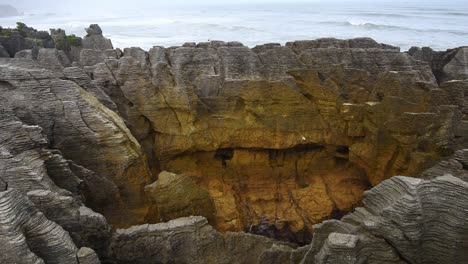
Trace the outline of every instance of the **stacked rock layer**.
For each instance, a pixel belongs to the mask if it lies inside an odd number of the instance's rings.
[[[468,147],[468,80],[466,47],[442,52],[415,48],[404,54],[397,48],[365,38],[346,40],[324,39],[258,46],[251,49],[237,42],[187,43],[180,47],[155,47],[146,52],[140,48],[114,49],[98,25],[91,25],[79,48],[63,50],[40,48],[28,50],[8,46],[10,50],[20,49],[13,58],[0,58],[0,158],[1,218],[0,241],[6,241],[7,250],[0,261],[24,263],[97,263],[101,260],[111,263],[359,263],[365,260],[375,263],[464,263],[466,248],[466,150],[455,150]],[[242,230],[304,245],[300,247],[245,233],[219,233]],[[395,175],[418,176],[428,180],[394,177],[369,191],[364,191]],[[365,205],[338,221],[321,221],[339,218],[360,205]],[[64,31],[53,30],[54,38],[65,37]],[[115,227],[139,226],[113,231],[108,222]]]

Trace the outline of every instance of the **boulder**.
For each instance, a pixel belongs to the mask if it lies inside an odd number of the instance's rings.
[[[176,218],[194,215],[203,216],[213,223],[214,223],[216,215],[215,207],[208,191],[200,187],[194,183],[191,178],[184,175],[178,175],[167,172],[161,172],[158,177],[158,180],[152,184],[145,187],[145,193],[151,205],[155,207],[154,212],[149,214],[158,222],[161,221],[165,222]]]

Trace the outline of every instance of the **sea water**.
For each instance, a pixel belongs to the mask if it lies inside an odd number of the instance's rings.
[[[98,23],[103,30],[105,36],[112,39],[114,46],[119,48],[138,46],[147,49],[153,46],[179,46],[186,42],[201,42],[211,40],[238,41],[250,47],[266,43],[279,43],[284,44],[289,41],[332,37],[345,39],[359,37],[370,37],[380,42],[394,45],[406,50],[413,46],[428,46],[438,50],[468,45],[468,4],[464,6],[427,5],[406,3],[381,5],[377,4],[330,4],[314,2],[314,3],[235,4],[224,5],[159,7],[143,8],[138,6],[113,10],[103,10],[99,12],[68,11],[26,10],[22,16],[4,18],[0,18],[0,25],[4,27],[15,26],[16,21],[21,21],[40,30],[48,30],[52,28],[63,28],[68,34],[85,35],[84,28],[93,23]]]

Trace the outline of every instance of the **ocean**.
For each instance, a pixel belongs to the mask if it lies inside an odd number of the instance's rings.
[[[313,39],[325,37],[345,38],[370,37],[380,42],[400,46],[403,51],[413,46],[429,46],[436,50],[443,50],[455,47],[468,45],[468,6],[445,6],[441,4],[436,6],[403,4],[387,5],[367,4],[363,5],[310,3],[281,3],[264,5],[256,4],[247,4],[216,6],[190,6],[141,8],[137,7],[96,13],[82,12],[35,10],[26,10],[22,16],[4,18],[0,18],[0,25],[4,27],[14,26],[17,20],[41,30],[47,30],[51,28],[61,28],[66,30],[67,34],[85,35],[84,28],[93,23],[98,23],[104,31],[104,35],[112,39],[114,46],[120,48],[137,46],[147,49],[153,46],[179,46],[186,42],[201,42],[211,40],[239,41],[248,46],[274,42],[283,44],[289,41]]]

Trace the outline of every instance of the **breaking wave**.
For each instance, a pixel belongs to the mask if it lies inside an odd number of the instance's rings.
[[[436,29],[421,29],[392,25],[381,24],[367,23],[369,22],[361,23],[355,23],[347,21],[325,21],[323,22],[318,22],[321,24],[340,26],[344,27],[348,27],[361,28],[367,30],[380,30],[387,31],[385,30],[402,31],[408,31],[424,33],[443,33],[441,32],[447,33],[464,36],[464,35],[468,35],[467,31],[456,30]]]

